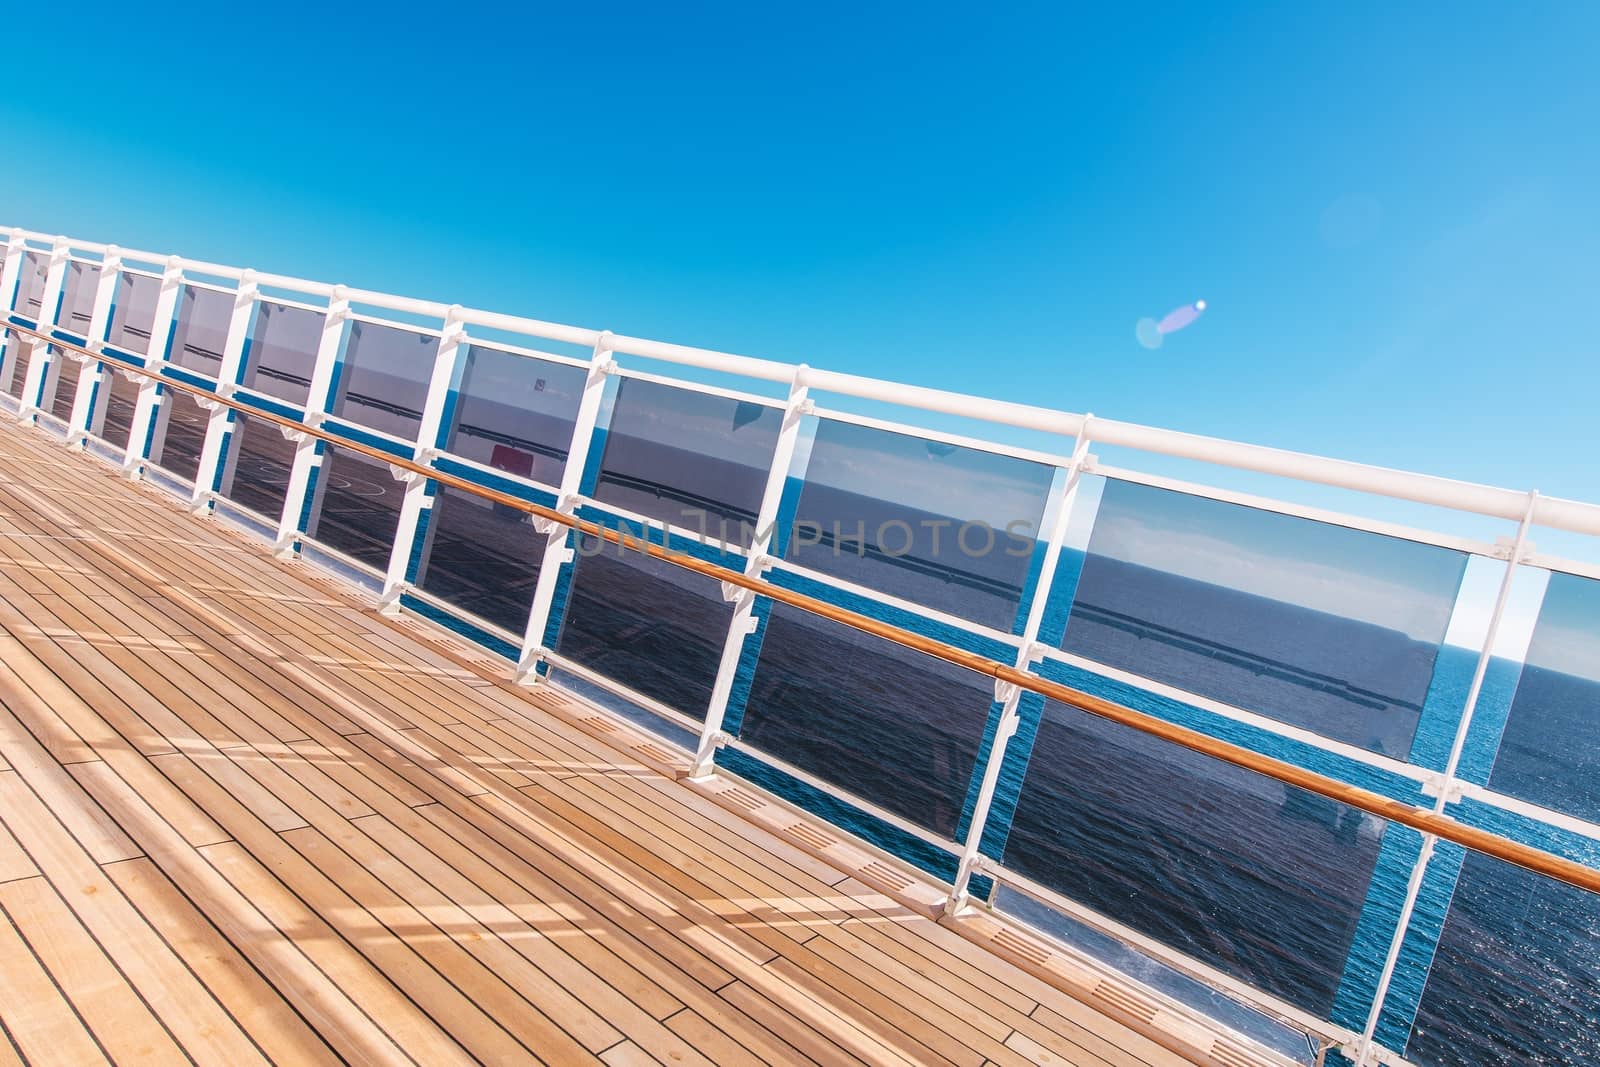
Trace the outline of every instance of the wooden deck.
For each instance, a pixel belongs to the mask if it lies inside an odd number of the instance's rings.
[[[414,629],[380,618],[300,564],[282,563],[236,534],[6,418],[0,438],[0,1064],[339,1062],[855,1063],[1166,1065],[1181,1061],[1142,1036],[598,739],[542,705],[549,698],[477,675]]]

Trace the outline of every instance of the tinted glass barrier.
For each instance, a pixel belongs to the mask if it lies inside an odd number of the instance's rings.
[[[221,486],[221,495],[270,519],[277,520],[282,514],[296,449],[295,443],[285,438],[277,425],[235,411],[229,450]]]
[[[446,447],[454,454],[501,471],[552,486],[559,485],[571,440],[578,406],[587,378],[586,370],[474,344],[467,350]]]
[[[365,427],[406,440],[414,440],[420,429],[422,413],[439,346],[439,337],[367,322],[354,322],[351,327],[338,374],[338,387],[332,411],[335,415]]]
[[[1052,466],[879,429],[823,419],[816,428],[785,558],[807,567],[1006,632],[1013,631],[1040,534],[1040,522],[1056,470]]]
[[[305,309],[265,302],[258,306],[245,352],[243,385],[247,388],[304,407],[309,396],[310,383],[325,321],[323,314]]]
[[[1061,704],[1045,703],[1004,854],[1005,865],[1112,919],[1324,1018],[1329,1017],[1375,866],[1384,830],[1382,820]]]
[[[703,530],[715,543],[749,545],[784,412],[777,408],[636,379],[621,380],[605,433],[604,450],[593,499],[697,532]]]
[[[993,702],[993,683],[974,673],[787,605],[774,604],[765,625],[755,673],[739,734],[744,741],[933,832],[952,839],[956,833]]]
[[[148,351],[161,284],[160,279],[138,275],[120,274],[116,286],[108,340],[110,344],[125,351],[143,355]]]
[[[37,322],[41,320],[42,299],[47,277],[48,259],[39,253],[28,250],[24,255],[19,271],[18,287],[14,305],[14,312]]]
[[[1487,1064],[1537,1064],[1566,1067],[1589,1067],[1600,1062],[1600,1027],[1595,1024],[1600,1003],[1600,897],[1476,853],[1466,853],[1405,1052],[1408,1060],[1426,1067],[1480,1067]],[[1462,851],[1441,844],[1441,855]]]
[[[380,571],[387,569],[398,526],[400,509],[406,486],[393,477],[388,464],[336,447],[327,447],[318,472],[312,515],[306,531],[310,537]]]
[[[68,263],[64,284],[63,298],[57,314],[57,325],[80,336],[87,336],[101,270],[100,265],[75,262]]]
[[[423,589],[458,608],[518,635],[526,628],[546,539],[533,528],[530,515],[447,486],[438,490],[430,512],[425,550],[414,582]]]
[[[103,374],[100,389],[103,395],[96,401],[100,409],[97,437],[118,448],[127,449],[138,396],[143,379],[127,374],[117,373],[107,369]]]
[[[1600,581],[1554,572],[1549,581],[1488,784],[1497,791],[1600,824]]]
[[[219,375],[230,322],[236,298],[235,294],[185,285],[179,299],[177,318],[170,341],[170,362],[215,380]]]
[[[575,661],[692,718],[704,719],[731,619],[732,606],[722,598],[720,582],[637,552],[623,552],[594,538],[582,537],[557,651]]]
[[[1062,648],[1086,658],[1402,760],[1409,754],[1465,565],[1465,553],[1128,482],[1106,483],[1073,602]]]
[[[194,395],[181,390],[164,389],[149,459],[155,464],[173,475],[192,483],[196,477],[210,414],[200,407]]]

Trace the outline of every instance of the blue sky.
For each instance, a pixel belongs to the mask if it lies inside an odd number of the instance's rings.
[[[36,8],[12,51],[26,62],[0,99],[10,163],[0,171],[0,222],[850,371],[1578,498],[1600,501],[1600,341],[1594,308],[1600,296],[1600,79],[1592,71],[1600,5],[1405,4],[1149,7],[1139,14],[1049,4],[978,14],[971,6],[649,5],[492,12],[299,7],[143,9],[83,3],[58,16]],[[1155,353],[1134,342],[1134,322],[1203,296],[1211,310]],[[69,44],[81,65],[51,59]],[[1550,546],[1594,556],[1569,538]]]

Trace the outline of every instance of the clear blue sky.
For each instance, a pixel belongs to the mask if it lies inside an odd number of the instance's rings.
[[[965,6],[612,5],[478,14],[464,6],[339,12],[290,3],[250,8],[74,4],[61,16],[36,5],[7,39],[20,64],[0,100],[8,163],[0,171],[0,222],[753,354],[1600,501],[1600,75],[1600,4],[1538,4],[1195,5],[1134,15],[1051,5],[993,13]],[[1155,353],[1136,345],[1134,322],[1203,296],[1211,310]]]

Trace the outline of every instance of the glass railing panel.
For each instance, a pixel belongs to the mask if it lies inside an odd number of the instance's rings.
[[[149,346],[161,284],[160,279],[141,275],[120,274],[118,278],[114,296],[108,340],[109,344],[124,351],[142,355],[147,354]]]
[[[442,487],[434,499],[428,521],[427,542],[415,580],[419,587],[460,609],[518,635],[527,623],[546,538],[536,532],[527,514],[457,489]]]
[[[1014,629],[1055,470],[1048,465],[875,428],[822,419],[812,442],[785,558],[803,566],[1009,633]]]
[[[180,295],[177,318],[170,341],[169,362],[214,380],[218,378],[235,300],[235,294],[186,285]]]
[[[190,393],[170,388],[164,389],[149,458],[152,463],[173,475],[192,483],[196,477],[210,414],[200,407],[196,398]]]
[[[314,311],[263,301],[258,305],[244,354],[244,375],[242,384],[249,389],[304,408],[308,399],[312,374],[324,327],[325,315]]]
[[[70,421],[80,377],[81,365],[67,358],[63,350],[57,347],[54,351],[52,372],[45,383],[45,395],[42,399],[44,407],[64,422]]]
[[[1004,865],[1117,922],[1326,1019],[1330,1016],[1385,833],[1380,819],[1057,703],[1047,702],[1039,722],[1004,853]]]
[[[98,264],[85,263],[74,261],[69,263],[64,280],[64,293],[56,319],[56,325],[79,336],[87,336],[101,268]]]
[[[1493,790],[1595,823],[1600,823],[1600,581],[1562,573],[1551,573],[1488,784]]]
[[[582,535],[577,540],[579,551],[557,647],[557,652],[695,720],[705,716],[732,615],[731,605],[723,599],[719,582],[635,551],[624,551]]]
[[[1600,1060],[1600,896],[1487,857],[1468,852],[1462,865],[1405,1051],[1407,1060],[1425,1067],[1481,1067],[1488,1064],[1538,1064],[1553,1067],[1591,1067]],[[1441,860],[1460,855],[1461,850],[1441,845]]]
[[[586,370],[484,346],[471,345],[465,359],[446,446],[450,453],[507,473],[553,486],[559,485],[572,436],[578,406],[587,378]]]
[[[108,369],[104,372],[100,388],[104,394],[96,402],[104,405],[98,437],[121,450],[128,447],[138,397],[143,379],[136,376],[115,372]]]
[[[15,313],[32,320],[37,324],[44,321],[41,311],[42,299],[47,278],[48,260],[46,256],[36,251],[26,251],[19,269],[18,288],[13,306]]]
[[[276,424],[235,412],[228,458],[220,490],[222,496],[269,519],[279,519],[283,510],[296,449],[295,443],[285,438]]]
[[[749,545],[783,415],[781,408],[627,378],[619,384],[605,432],[604,449],[593,499],[694,531],[705,529],[710,542]]]
[[[381,572],[387,569],[396,533],[405,486],[393,477],[388,464],[338,447],[329,447],[322,459],[315,488],[313,509],[307,529],[307,535]]]
[[[5,384],[6,391],[20,399],[25,388],[27,372],[32,356],[32,338],[26,338],[14,332],[6,339],[7,355],[11,357],[11,377]]]
[[[738,734],[743,741],[946,838],[955,838],[994,699],[993,684],[981,676],[797,608],[775,603],[765,623],[756,670]]]
[[[333,414],[362,426],[409,441],[414,440],[420,430],[422,413],[439,347],[438,336],[366,322],[353,322],[339,368]]]
[[[1082,566],[1062,647],[1071,653],[1404,761],[1409,754],[1467,560],[1462,552],[1114,479],[1106,484]]]

